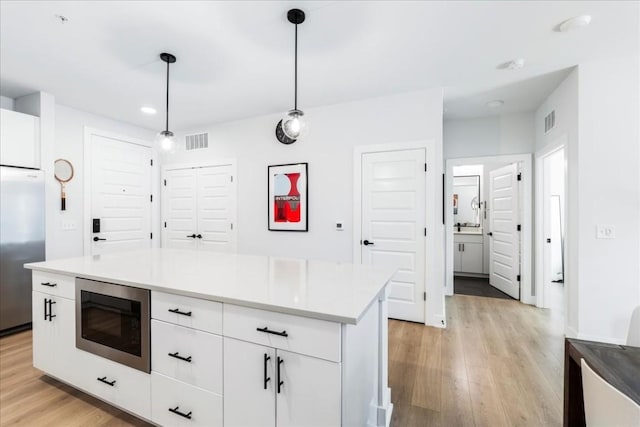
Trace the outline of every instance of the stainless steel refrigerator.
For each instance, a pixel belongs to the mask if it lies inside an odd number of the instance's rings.
[[[0,334],[31,324],[31,295],[32,290],[30,270],[24,268],[25,263],[45,260],[45,210],[44,175],[42,171],[12,167],[0,166]]]

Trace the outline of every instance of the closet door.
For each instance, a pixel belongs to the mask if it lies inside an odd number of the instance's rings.
[[[163,232],[162,247],[169,248],[195,249],[197,245],[197,237],[198,232],[197,225],[197,169],[167,170],[164,175],[163,210]]]
[[[235,230],[234,230],[236,198],[235,193],[235,184],[232,173],[232,165],[197,168],[197,223],[198,245],[199,249],[221,252],[234,252],[236,247]]]

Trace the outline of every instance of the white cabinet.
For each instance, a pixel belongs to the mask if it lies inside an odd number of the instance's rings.
[[[151,295],[151,313],[152,318],[160,320],[170,323],[217,334],[222,334],[222,303],[211,301],[154,291]]]
[[[69,299],[35,291],[32,294],[33,362],[35,367],[52,375],[64,379],[75,369],[74,363],[75,351],[75,302]]]
[[[225,387],[224,406],[225,426],[289,426],[293,427],[314,426],[339,426],[341,422],[341,365],[337,363],[299,354],[229,338],[224,338],[225,367],[224,378]],[[247,402],[251,402],[251,410],[247,410]]]
[[[163,247],[208,250],[223,252],[234,252],[236,247],[236,234],[235,230],[236,214],[236,189],[233,174],[233,164],[207,167],[167,170],[163,173],[162,240]]]
[[[483,245],[482,240],[483,236],[480,234],[455,234],[454,239],[454,272],[482,274],[483,272]]]
[[[4,165],[26,167],[40,169],[40,141],[39,133],[40,119],[37,117],[8,110],[0,109],[0,164]]]

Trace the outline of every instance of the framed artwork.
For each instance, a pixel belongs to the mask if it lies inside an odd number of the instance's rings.
[[[308,163],[303,163],[276,165],[268,166],[268,230],[273,231],[295,231],[308,232]]]

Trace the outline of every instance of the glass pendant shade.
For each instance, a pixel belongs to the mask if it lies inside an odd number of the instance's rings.
[[[286,136],[292,139],[297,139],[301,137],[306,133],[307,129],[306,121],[303,119],[304,113],[300,110],[295,109],[288,111],[282,121],[282,129]]]
[[[156,141],[163,151],[171,152],[174,148],[175,144],[175,138],[173,132],[166,130],[164,130],[157,134]]]

